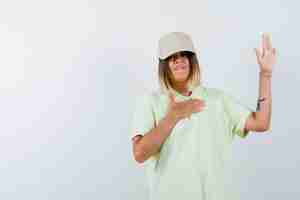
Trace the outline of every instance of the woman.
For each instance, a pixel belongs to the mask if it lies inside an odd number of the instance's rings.
[[[235,135],[245,138],[251,132],[265,132],[270,128],[271,110],[271,80],[272,68],[275,62],[275,50],[271,45],[270,37],[266,34],[262,34],[262,49],[255,49],[258,63],[260,68],[259,91],[259,97],[256,111],[251,110],[239,103],[230,95],[218,89],[205,87],[201,83],[201,72],[193,43],[189,35],[181,32],[172,32],[161,37],[159,41],[159,76],[160,90],[152,93],[143,95],[139,98],[133,115],[131,135],[133,147],[133,156],[138,163],[145,163],[146,170],[150,188],[150,199],[160,200],[180,200],[184,199],[195,200],[223,200],[234,199],[227,187],[225,175],[226,162],[231,156],[231,142]]]

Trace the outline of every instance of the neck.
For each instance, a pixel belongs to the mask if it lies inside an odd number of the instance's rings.
[[[188,96],[190,91],[189,92],[188,88],[189,90],[188,85],[186,81],[182,82],[177,82],[173,83],[173,86],[175,90],[183,95],[184,95]]]

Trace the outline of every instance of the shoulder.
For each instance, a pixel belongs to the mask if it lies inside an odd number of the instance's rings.
[[[145,104],[153,105],[161,101],[165,96],[165,95],[162,91],[158,89],[153,89],[155,90],[147,90],[140,93],[136,96],[136,102],[143,102]]]
[[[161,89],[155,89],[148,93],[148,97],[152,104],[153,105],[155,106],[165,103],[168,97]]]

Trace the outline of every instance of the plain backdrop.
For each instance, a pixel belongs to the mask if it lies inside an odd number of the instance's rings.
[[[271,130],[262,134],[253,132],[245,139],[236,138],[234,142],[234,166],[236,184],[235,188],[240,194],[243,200],[264,200],[299,199],[300,159],[299,152],[300,128],[298,119],[300,96],[297,88],[300,82],[299,55],[299,2],[290,0],[281,1],[277,0],[228,1],[206,0],[189,1],[167,0],[138,1],[54,0],[50,1],[40,0],[0,0],[0,116],[1,120],[0,133],[0,199],[7,200],[29,199],[34,200],[61,200],[70,199],[77,200],[86,199],[129,200],[148,199],[148,193],[143,165],[136,165],[132,155],[129,127],[135,98],[142,93],[158,89],[157,64],[157,43],[160,35],[173,31],[182,31],[191,35],[198,52],[198,58],[202,66],[203,83],[208,87],[219,88],[233,95],[250,108],[255,109],[258,95],[258,74],[259,70],[253,48],[258,47],[261,32],[268,32],[272,33],[273,45],[278,49],[278,61],[274,68],[272,83],[273,106]]]

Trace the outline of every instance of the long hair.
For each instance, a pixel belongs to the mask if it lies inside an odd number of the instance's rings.
[[[160,88],[163,92],[167,94],[171,91],[174,90],[174,86],[171,79],[172,73],[169,67],[168,62],[168,58],[164,59],[159,59],[158,74],[159,80],[159,84]],[[190,89],[192,89],[202,84],[201,73],[200,66],[196,54],[192,52],[189,52],[188,57],[190,65],[190,71],[188,77],[188,81],[187,81],[189,90]]]

